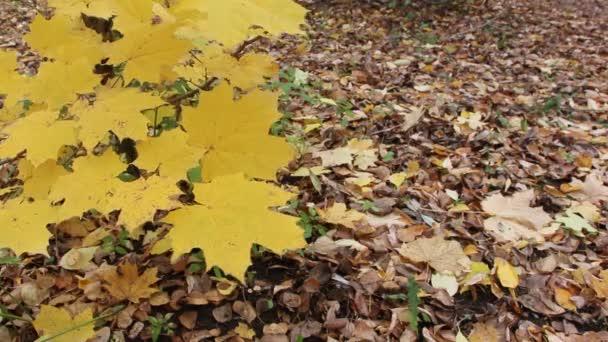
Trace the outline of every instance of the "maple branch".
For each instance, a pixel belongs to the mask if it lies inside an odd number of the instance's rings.
[[[247,40],[246,40],[239,45],[230,55],[238,60],[239,59],[243,56],[245,52],[244,50],[251,45],[265,37],[258,35],[254,37]]]
[[[210,77],[205,83],[201,85],[197,85],[198,89],[194,89],[184,94],[170,97],[166,100],[169,104],[175,105],[179,103],[183,100],[187,98],[191,97],[197,94],[202,90],[207,91],[211,90],[211,85],[219,78],[215,77]]]

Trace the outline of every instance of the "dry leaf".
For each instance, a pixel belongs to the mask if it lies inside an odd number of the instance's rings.
[[[120,272],[114,269],[103,274],[103,279],[106,283],[104,287],[116,300],[121,301],[127,299],[133,303],[139,303],[140,299],[144,298],[148,298],[159,290],[150,286],[158,281],[156,268],[147,268],[142,275],[138,275],[138,269],[137,265],[127,262],[120,267]]]
[[[486,212],[496,216],[489,218],[484,221],[484,228],[500,241],[515,241],[523,239],[530,239],[539,242],[545,241],[539,230],[551,222],[552,222],[552,217],[539,207],[535,208],[530,207],[530,203],[534,197],[534,190],[527,190],[525,191],[516,193],[510,197],[505,197],[500,194],[496,194],[489,197],[482,201],[482,208]]]
[[[366,215],[355,210],[347,209],[345,203],[334,203],[333,206],[325,210],[321,209],[317,209],[318,214],[324,221],[329,223],[342,225],[349,228],[353,229],[357,229],[357,224],[368,219]]]
[[[461,246],[457,241],[446,240],[440,237],[434,237],[432,238],[419,238],[402,246],[399,251],[401,255],[415,262],[426,262],[434,269],[440,272],[451,272],[456,276],[470,269],[470,259],[465,255]]]
[[[601,176],[598,174],[588,174],[584,183],[578,179],[574,179],[570,184],[572,186],[581,189],[569,193],[569,195],[582,202],[587,201],[592,203],[596,203],[601,200],[608,201],[608,186],[604,186]]]

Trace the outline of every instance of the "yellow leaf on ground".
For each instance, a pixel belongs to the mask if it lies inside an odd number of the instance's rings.
[[[239,322],[237,327],[233,331],[242,338],[249,339],[253,339],[256,335],[255,331],[248,326],[247,324],[240,322]]]
[[[519,283],[519,276],[515,267],[514,267],[507,261],[501,258],[495,258],[496,272],[498,278],[503,286],[507,288],[516,288]]]
[[[203,83],[206,78],[215,77],[227,79],[231,85],[243,89],[248,89],[264,83],[264,78],[272,77],[278,73],[278,66],[272,57],[266,54],[256,53],[249,53],[237,59],[229,54],[224,52],[220,46],[214,44],[203,47],[203,53],[198,55],[196,59],[197,63],[192,66],[180,65],[173,68],[177,75],[198,84]]]
[[[157,274],[157,268],[149,268],[145,270],[143,274],[139,275],[137,265],[127,262],[120,267],[120,273],[115,269],[109,272],[103,274],[103,279],[106,283],[104,287],[117,301],[121,301],[127,299],[133,303],[139,303],[140,299],[144,298],[148,298],[153,294],[159,291],[158,288],[150,287],[158,281]]]
[[[233,91],[231,87],[223,83],[210,92],[202,92],[199,101],[199,106],[195,108],[187,107],[183,110],[183,125],[189,136],[188,142],[193,145],[204,149],[206,153],[202,160],[203,180],[209,181],[218,176],[231,174],[237,172],[242,172],[251,177],[274,180],[277,169],[286,165],[294,157],[294,151],[282,138],[268,135],[269,128],[280,116],[277,110],[278,93],[255,90],[236,101],[232,100],[233,96]]]
[[[2,227],[2,234],[0,234],[0,246],[10,248],[18,255],[26,252],[33,253],[47,254],[47,249],[48,241],[51,236],[45,225],[58,221],[60,217],[59,210],[48,203],[44,201],[37,201],[31,202],[15,199],[4,204],[0,209],[0,227]]]
[[[558,304],[564,308],[572,311],[576,311],[576,306],[572,300],[571,301],[572,294],[568,290],[556,287],[557,288],[554,288],[555,299]]]
[[[76,134],[76,122],[69,120],[56,120],[58,114],[46,111],[39,111],[17,120],[3,129],[3,133],[9,137],[0,143],[0,157],[13,157],[25,150],[27,151],[27,158],[35,168],[50,159],[56,159],[59,149],[64,145],[74,145],[77,143]],[[33,135],[37,138],[32,139]]]
[[[596,293],[597,297],[600,298],[608,298],[608,270],[603,270],[599,273],[600,278],[594,277],[591,278],[591,286]]]
[[[170,8],[171,12],[183,26],[177,33],[181,37],[192,39],[216,40],[228,47],[232,47],[250,36],[261,35],[267,32],[272,35],[283,33],[301,33],[299,26],[305,22],[306,9],[293,1],[273,0],[242,1],[236,0],[219,1],[215,0],[183,0]]]
[[[484,220],[484,228],[493,236],[500,241],[533,240],[539,242],[545,241],[542,235],[539,231],[553,220],[541,207],[531,208],[530,204],[534,197],[534,190],[527,190],[519,192],[510,197],[505,197],[501,194],[495,194],[485,199],[481,204],[484,211],[496,216]]]
[[[71,331],[53,338],[53,342],[66,342],[85,341],[91,338],[95,335],[93,317],[93,313],[91,308],[86,309],[74,317],[66,310],[47,305],[42,305],[40,311],[33,322],[34,327],[40,336],[52,336],[80,324],[90,321],[90,323]]]
[[[95,103],[90,106],[87,101],[79,101],[71,107],[70,112],[79,118],[78,122],[80,129],[79,136],[86,148],[92,148],[107,135],[110,130],[120,138],[128,137],[134,140],[146,139],[148,130],[147,126],[148,120],[141,112],[142,110],[159,106],[164,103],[160,98],[141,92],[135,88],[102,88],[97,92]]]
[[[153,171],[158,168],[160,176],[168,177],[177,181],[181,179],[186,179],[186,174],[189,169],[198,165],[204,153],[203,149],[191,146],[186,143],[189,135],[178,129],[174,129],[169,131],[164,131],[159,137],[149,138],[142,142],[137,144],[138,157],[134,163],[135,165],[148,171]]]
[[[201,205],[189,206],[169,213],[165,221],[174,225],[166,237],[172,241],[174,261],[183,253],[188,253],[194,248],[202,248],[207,266],[216,265],[241,280],[250,262],[250,251],[252,243],[257,243],[277,253],[283,250],[304,247],[303,231],[296,224],[298,219],[272,211],[269,207],[282,205],[294,195],[272,185],[248,180],[241,173],[227,176],[216,177],[211,183],[197,185],[194,189],[195,198]]]
[[[349,228],[353,229],[357,229],[357,223],[359,223],[367,220],[367,216],[364,214],[356,210],[349,210],[344,203],[334,203],[333,206],[325,210],[321,209],[317,209],[319,215],[325,222],[342,225]]]
[[[460,244],[456,241],[446,240],[441,237],[434,237],[432,238],[419,238],[411,242],[405,244],[400,248],[399,253],[403,256],[415,262],[426,262],[434,269],[440,272],[450,272],[457,276],[465,271],[470,270],[471,261],[465,254]]]

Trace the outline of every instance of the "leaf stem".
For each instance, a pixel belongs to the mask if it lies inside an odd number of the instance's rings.
[[[8,318],[9,319],[20,320],[28,322],[32,322],[32,320],[30,319],[3,312],[0,311],[0,317]]]
[[[127,306],[124,305],[120,305],[115,307],[112,311],[106,314],[100,315],[91,319],[70,327],[60,331],[52,335],[48,335],[42,336],[34,342],[47,342],[51,341],[55,338],[81,328],[87,325],[106,318],[110,317],[117,314],[121,311]]]

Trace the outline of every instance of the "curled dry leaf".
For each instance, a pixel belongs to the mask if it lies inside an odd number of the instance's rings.
[[[82,248],[74,248],[64,254],[59,263],[59,265],[65,269],[70,270],[80,270],[85,268],[92,263],[90,263],[98,247],[86,247]]]
[[[538,242],[544,241],[544,238],[540,230],[552,221],[552,217],[541,208],[531,208],[530,204],[534,197],[534,191],[530,189],[525,191],[519,192],[510,197],[505,197],[501,194],[495,194],[485,199],[481,204],[484,211],[495,216],[489,218],[484,221],[484,228],[499,241],[507,241],[530,240]]]

